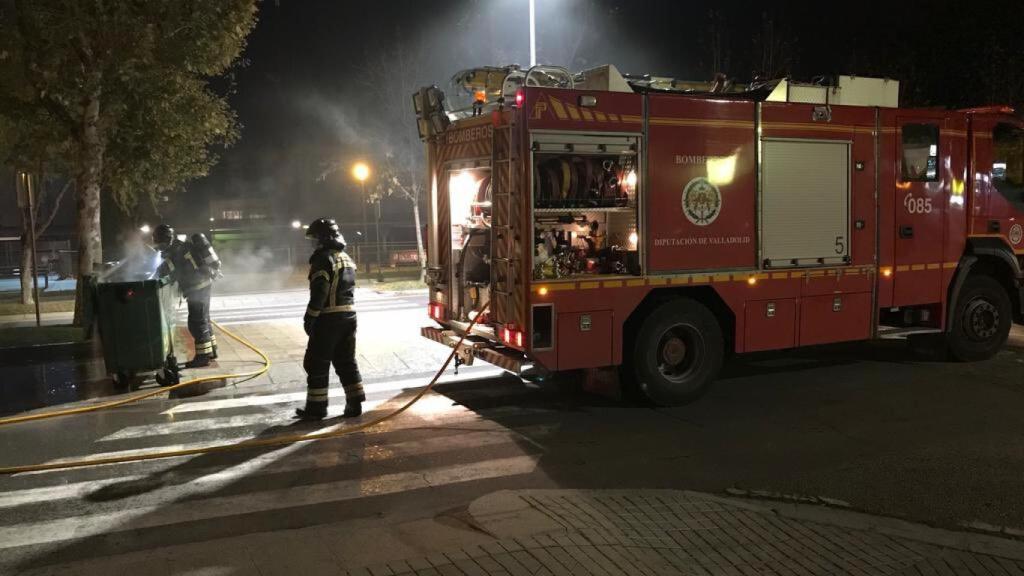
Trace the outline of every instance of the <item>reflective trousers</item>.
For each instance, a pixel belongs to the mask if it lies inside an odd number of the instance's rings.
[[[186,296],[188,311],[188,329],[194,340],[196,356],[207,356],[212,355],[215,343],[210,322],[210,309],[211,287],[206,287],[199,290],[189,292]]]
[[[361,402],[365,400],[361,377],[355,356],[356,350],[356,332],[357,324],[355,312],[338,312],[321,315],[314,321],[304,358],[304,368],[307,374],[307,394],[306,409],[314,413],[326,414],[328,399],[329,374],[332,363],[343,386],[347,400]]]

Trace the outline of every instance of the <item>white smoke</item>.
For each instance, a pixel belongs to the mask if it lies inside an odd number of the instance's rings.
[[[97,278],[97,282],[127,282],[148,280],[156,277],[156,272],[163,260],[159,252],[141,240],[141,237],[127,243],[122,250],[124,256],[123,260],[107,263]]]
[[[214,294],[264,292],[305,287],[306,254],[297,252],[295,247],[275,247],[242,245],[228,250],[217,250],[222,263],[223,278],[214,283]]]

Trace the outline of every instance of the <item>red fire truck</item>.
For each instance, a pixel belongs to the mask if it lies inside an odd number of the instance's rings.
[[[1012,323],[1024,320],[1024,122],[1008,107],[949,110],[899,108],[897,81],[841,76],[827,86],[781,81],[756,85],[687,83],[665,78],[625,77],[609,66],[575,74],[555,67],[474,69],[455,76],[456,92],[467,92],[473,104],[457,109],[436,86],[413,95],[429,165],[429,316],[438,324],[421,329],[423,336],[452,347],[476,319],[459,352],[463,362],[475,357],[515,372],[530,368],[552,373],[581,369],[619,373],[657,404],[680,404],[695,399],[708,389],[728,352],[744,353],[922,333],[942,334],[951,357],[965,361],[989,358],[1005,343]]]

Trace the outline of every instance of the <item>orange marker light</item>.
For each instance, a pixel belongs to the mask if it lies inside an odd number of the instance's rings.
[[[887,277],[885,278],[891,277],[893,273],[892,268],[890,268],[886,267],[881,270],[883,277]]]
[[[747,283],[752,286],[756,284],[757,282],[757,278],[753,276],[752,276],[747,279]]]
[[[541,296],[546,296],[550,290],[546,287],[540,287],[538,290],[538,294]]]

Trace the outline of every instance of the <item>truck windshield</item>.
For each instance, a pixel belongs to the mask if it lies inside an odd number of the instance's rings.
[[[993,153],[992,182],[997,191],[1019,210],[1024,210],[1024,131],[1013,125],[1005,123],[1000,123],[993,129]]]

